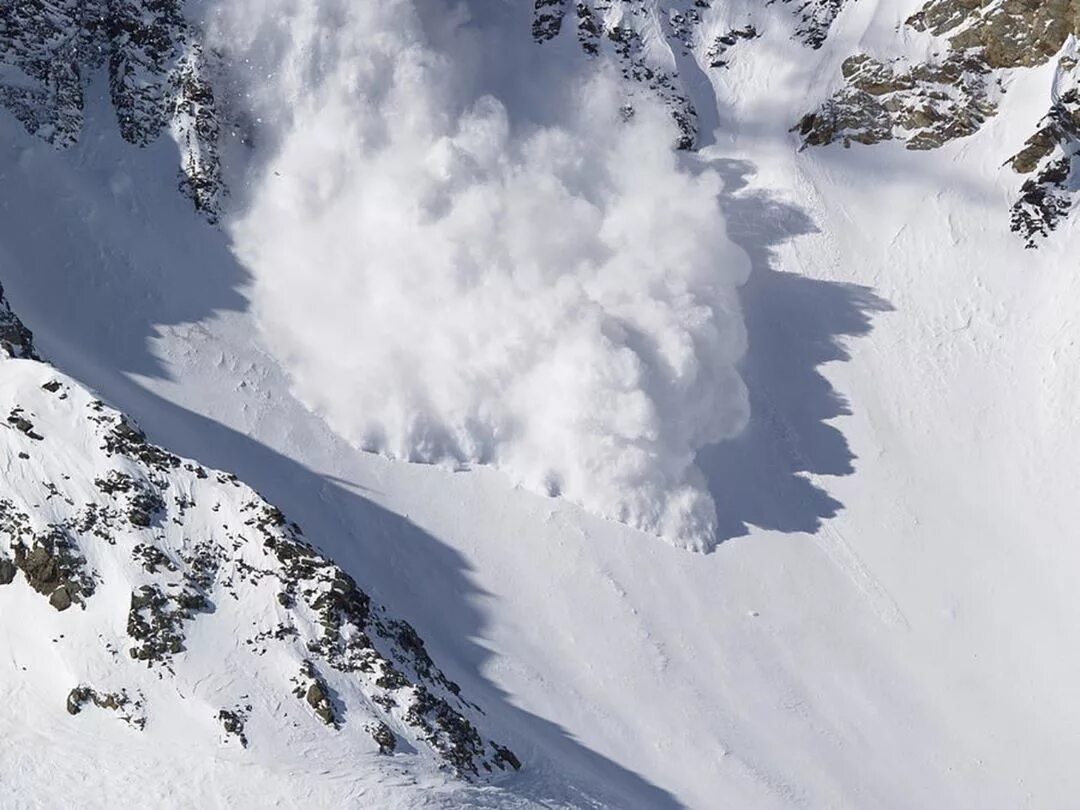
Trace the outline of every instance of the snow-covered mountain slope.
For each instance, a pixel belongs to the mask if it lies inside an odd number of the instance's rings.
[[[189,751],[210,748],[244,750],[249,766],[275,767],[301,750],[309,766],[292,777],[312,781],[328,761],[356,760],[362,772],[343,795],[400,768],[373,761],[402,754],[412,770],[444,771],[463,779],[521,768],[511,750],[482,738],[471,721],[484,716],[434,664],[413,627],[389,614],[303,538],[300,529],[233,476],[204,468],[153,445],[137,427],[36,357],[30,334],[0,294],[5,475],[0,500],[0,610],[18,619],[2,626],[7,668],[0,686],[5,704],[20,708],[4,714],[4,773],[23,775],[11,786],[18,801],[36,805],[49,790],[93,780],[101,759],[71,762],[71,751],[56,741],[109,740],[123,750],[138,749],[160,774],[157,796],[170,796],[191,775],[170,767],[194,765]],[[108,790],[135,798],[147,786],[120,772]],[[67,763],[60,787],[45,781]],[[25,739],[26,751],[16,751],[11,739]]]
[[[167,128],[180,149],[178,187],[209,220],[216,221],[225,195],[217,153],[220,130],[212,87],[205,75],[208,71],[198,32],[192,31],[183,10],[182,0],[20,0],[0,6],[0,103],[32,133],[60,148],[77,143],[83,131],[87,82],[99,69],[107,71],[109,95],[123,139],[141,147],[155,141]]]
[[[255,805],[253,783],[294,804],[509,806],[550,800],[574,807],[1070,808],[1076,794],[1078,611],[1072,579],[1080,561],[1075,524],[1077,431],[1076,233],[1069,180],[1051,170],[1056,226],[1027,250],[1028,231],[1008,230],[1030,181],[1071,153],[1069,31],[1020,65],[988,67],[994,112],[931,150],[911,150],[904,126],[879,143],[807,143],[799,121],[851,92],[848,59],[905,60],[894,73],[940,68],[957,30],[1017,30],[980,21],[1016,9],[1013,3],[954,4],[964,14],[939,33],[911,23],[922,2],[658,3],[507,4],[474,0],[463,5],[371,4],[412,27],[378,29],[392,45],[407,33],[419,64],[432,65],[448,100],[420,121],[452,141],[462,135],[451,112],[477,90],[496,95],[506,111],[505,162],[538,126],[559,127],[566,77],[612,67],[635,114],[647,115],[650,94],[668,106],[670,140],[688,147],[678,117],[692,105],[695,149],[683,149],[678,172],[714,171],[722,180],[714,222],[747,256],[752,269],[738,296],[747,349],[737,367],[747,389],[748,424],[736,437],[697,450],[698,485],[717,504],[716,551],[698,555],[511,483],[495,469],[403,464],[360,450],[341,416],[364,401],[331,381],[297,387],[297,370],[316,346],[348,367],[372,347],[351,338],[333,295],[306,296],[302,282],[267,310],[284,265],[236,248],[241,217],[274,212],[275,170],[286,201],[309,193],[303,245],[340,242],[359,255],[348,205],[323,207],[324,195],[353,181],[328,154],[367,158],[385,130],[350,131],[358,103],[393,113],[371,80],[411,65],[358,59],[332,71],[352,45],[320,29],[285,77],[299,85],[329,74],[338,82],[310,100],[327,142],[295,142],[310,185],[288,176],[286,128],[231,138],[245,96],[218,90],[232,213],[216,232],[174,190],[178,148],[164,139],[140,149],[122,140],[104,74],[88,77],[80,142],[58,153],[12,116],[0,120],[4,192],[0,231],[0,275],[47,357],[137,418],[156,443],[237,474],[302,524],[371,597],[414,626],[437,664],[484,713],[476,724],[525,764],[491,786],[458,786],[424,767],[424,753],[390,771],[355,725],[365,759],[332,747],[313,775],[306,751],[193,745],[160,773],[173,780],[200,773],[201,797]],[[72,718],[52,699],[15,698],[65,724],[100,723],[120,752],[109,782],[146,790],[147,738],[91,705]],[[14,723],[10,778],[30,804],[41,751],[88,761],[87,738],[41,737]],[[886,112],[918,110],[920,88],[935,102],[933,123],[963,124],[969,73],[900,91]],[[235,3],[266,43],[282,44],[252,4]],[[308,267],[303,251],[287,255],[318,288],[328,253]],[[348,33],[341,4],[319,3],[327,28]],[[391,184],[364,209],[397,214]],[[1046,3],[1053,22],[1073,29],[1070,4]],[[396,308],[392,317],[439,325],[429,312]],[[40,594],[22,588],[41,616],[60,617]],[[216,699],[203,723],[218,732]],[[342,148],[342,130],[365,145]],[[67,699],[70,677],[50,691]],[[312,733],[331,733],[308,714]]]

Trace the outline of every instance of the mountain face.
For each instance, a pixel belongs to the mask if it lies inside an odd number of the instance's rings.
[[[698,115],[686,82],[691,75],[703,69],[721,69],[730,64],[725,52],[744,41],[760,37],[752,12],[746,15],[746,25],[706,35],[703,23],[713,5],[711,0],[689,0],[662,4],[641,0],[585,0],[575,3],[565,0],[536,0],[532,27],[533,39],[538,43],[550,42],[568,28],[586,54],[595,58],[603,54],[614,56],[623,78],[645,86],[665,102],[680,132],[677,144],[680,149],[692,149],[697,142],[699,131]],[[844,0],[784,0],[790,7],[797,26],[794,37],[809,48],[818,49],[824,43],[833,21],[844,5]]]
[[[0,290],[0,652],[0,804],[21,807],[121,804],[411,808],[1067,808],[1076,791],[1077,658],[1076,425],[1075,211],[1080,180],[1080,6],[1073,0],[536,0],[532,3],[308,0],[0,0],[0,276],[25,324]]]
[[[913,150],[930,150],[975,133],[998,109],[1006,70],[1035,67],[1055,59],[1057,70],[1045,120],[1013,156],[1003,155],[1001,160],[1026,179],[1009,212],[1010,226],[1031,248],[1050,234],[1074,206],[1076,136],[1075,111],[1075,49],[1065,41],[1076,34],[1080,12],[1073,2],[963,2],[931,0],[906,19],[902,27],[933,38],[930,57],[921,59],[897,54],[883,60],[862,52],[849,55],[841,65],[842,86],[818,108],[793,123],[805,146],[872,144],[897,139]],[[679,148],[692,149],[700,136],[698,117],[687,82],[697,73],[727,69],[734,58],[725,54],[760,37],[763,29],[751,4],[745,16],[746,24],[713,34],[716,24],[708,18],[712,3],[581,2],[572,10],[563,0],[536,0],[532,37],[538,42],[549,42],[562,33],[569,15],[581,49],[594,57],[605,51],[614,55],[625,78],[645,86],[665,101],[680,129]],[[794,39],[812,49],[821,49],[844,2],[843,1],[790,3],[795,20]]]
[[[107,69],[109,94],[122,138],[135,146],[144,146],[169,131],[180,151],[179,188],[213,223],[220,213],[224,190],[217,154],[220,126],[215,111],[214,93],[206,75],[206,66],[196,33],[191,30],[178,0],[17,0],[0,7],[0,54],[5,70],[0,79],[0,102],[32,133],[61,149],[77,143],[83,127],[86,87],[96,70]]]
[[[1066,41],[1078,33],[1080,9],[1072,2],[991,2],[967,3],[944,1],[927,3],[904,22],[913,31],[933,35],[941,45],[929,60],[914,64],[900,56],[883,63],[863,53],[849,57],[841,66],[845,85],[818,110],[803,117],[797,127],[807,146],[835,142],[872,144],[895,138],[905,141],[908,149],[936,149],[944,143],[976,133],[988,118],[996,114],[1004,88],[1003,72],[1009,69],[1034,67],[1057,59],[1057,67],[1047,117],[1018,153],[1005,160],[1016,173],[1028,176],[1011,210],[1011,228],[1032,247],[1050,234],[1073,206],[1073,156],[1076,152],[1075,83],[1076,55],[1072,44],[1063,52]]]
[[[1011,228],[1032,248],[1049,235],[1073,206],[1076,142],[1074,48],[1061,49],[1077,31],[1080,10],[1065,0],[1048,3],[930,0],[904,21],[904,28],[933,38],[933,53],[923,60],[898,54],[882,60],[865,53],[852,53],[841,64],[842,87],[818,108],[794,123],[805,146],[871,144],[897,139],[913,150],[929,150],[976,132],[998,110],[1005,71],[1057,61],[1057,74],[1044,121],[1005,163],[1026,179],[1009,212]],[[0,102],[32,133],[63,149],[79,140],[87,82],[98,68],[107,68],[109,93],[122,137],[135,146],[145,146],[168,131],[179,147],[179,188],[212,223],[220,216],[226,192],[219,153],[223,125],[215,100],[214,78],[199,35],[185,16],[181,0],[17,1],[0,8],[0,50],[7,71],[0,78]],[[535,0],[531,36],[538,45],[571,35],[589,57],[611,57],[628,83],[643,86],[664,101],[679,129],[678,148],[691,150],[698,143],[700,124],[689,82],[696,73],[727,69],[733,59],[728,52],[762,36],[751,5],[743,25],[714,33],[709,0],[659,4],[648,0]],[[821,49],[844,0],[809,0],[788,5],[796,23],[793,38],[810,49]]]
[[[0,593],[6,615],[56,611],[59,637],[21,637],[8,652],[32,663],[21,677],[40,679],[40,647],[52,644],[56,671],[47,681],[67,691],[52,693],[48,714],[80,724],[82,712],[103,712],[151,737],[177,731],[164,720],[181,700],[189,704],[180,710],[203,733],[202,744],[271,749],[288,726],[301,726],[329,741],[346,736],[372,752],[389,755],[401,749],[420,750],[463,779],[521,767],[511,750],[483,738],[472,722],[481,713],[437,667],[414,629],[376,604],[348,575],[317,551],[296,526],[233,476],[207,469],[157,447],[131,422],[35,356],[31,335],[0,295],[0,339],[8,467],[0,500]],[[213,736],[207,719],[219,725]]]

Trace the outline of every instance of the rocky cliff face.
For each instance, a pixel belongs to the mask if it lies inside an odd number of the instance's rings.
[[[144,147],[168,132],[179,148],[179,188],[212,223],[219,218],[226,193],[218,148],[222,126],[212,67],[179,0],[15,0],[0,9],[0,102],[32,133],[62,149],[79,141],[88,82],[99,69],[105,71],[120,133],[130,143]],[[842,65],[843,86],[817,109],[806,114],[795,127],[806,146],[873,144],[897,139],[913,150],[933,149],[975,133],[998,111],[1008,71],[1038,66],[1061,55],[1059,87],[1075,70],[1075,57],[1062,51],[1069,37],[1080,31],[1080,5],[1074,0],[930,0],[904,23],[910,30],[941,39],[941,47],[926,62],[853,53]],[[764,24],[750,8],[744,24],[716,27],[712,0],[534,0],[532,38],[539,45],[570,36],[587,56],[612,58],[632,87],[643,88],[664,100],[678,128],[678,148],[693,149],[699,140],[699,117],[687,84],[691,74],[727,69],[738,50],[762,36]],[[1049,235],[1075,204],[1073,160],[1077,142],[1063,113],[1070,103],[1063,90],[1048,101],[1047,119],[1008,163],[1026,177],[1010,212],[1011,227],[1032,247]],[[814,50],[821,47],[846,4],[843,0],[783,0],[793,17],[795,39]]]
[[[1080,150],[1080,74],[1075,49],[1071,49],[1059,59],[1054,82],[1050,108],[1036,132],[1025,142],[1024,146],[1008,163],[1014,171],[1026,177],[1019,197],[1011,208],[1011,228],[1024,238],[1029,247],[1036,246],[1039,239],[1046,238],[1074,208],[1080,183],[1080,161],[1076,158]]]
[[[169,130],[180,148],[180,188],[212,222],[219,216],[225,191],[217,155],[218,128],[212,87],[206,76],[206,63],[196,37],[183,14],[182,0],[13,0],[0,8],[0,102],[33,134],[62,149],[78,142],[83,124],[86,90],[91,77],[100,70],[107,71],[109,94],[122,138],[135,145],[144,147]]]
[[[7,611],[36,600],[62,615],[64,632],[52,640],[67,670],[84,674],[53,697],[75,724],[84,711],[108,712],[137,729],[151,728],[157,716],[204,704],[220,726],[220,745],[276,744],[270,729],[304,722],[388,756],[401,748],[425,752],[457,775],[468,777],[521,767],[508,749],[483,737],[475,724],[479,711],[435,665],[415,629],[372,601],[353,579],[327,558],[281,513],[232,476],[180,458],[151,443],[135,424],[35,357],[31,334],[11,311],[0,290],[0,406],[5,416],[0,442],[7,468],[0,486],[0,597]]]
[[[708,19],[714,0],[676,0],[672,3],[643,0],[535,0],[532,33],[535,41],[542,44],[561,36],[574,36],[585,54],[595,57],[607,54],[617,62],[624,77],[634,86],[643,86],[664,101],[679,129],[678,148],[693,149],[698,140],[698,114],[687,88],[687,76],[699,71],[724,69],[730,62],[730,51],[742,42],[758,38],[759,30],[751,14],[744,24],[716,31]],[[834,20],[844,6],[844,0],[786,0],[797,23],[795,38],[810,48],[821,47]]]
[[[895,139],[903,141],[910,150],[933,149],[978,131],[998,110],[1008,71],[1041,65],[1061,54],[1055,88],[1046,119],[1017,155],[1008,162],[1017,173],[1035,175],[1025,182],[1011,212],[1011,227],[1033,248],[1039,239],[1048,235],[1075,204],[1072,161],[1076,143],[1070,91],[1063,88],[1072,84],[1077,61],[1066,41],[1080,31],[1080,5],[1072,0],[1033,2],[1026,0],[931,0],[905,22],[911,30],[942,38],[942,47],[930,61],[912,64],[902,57],[883,62],[866,54],[852,55],[841,66],[845,85],[815,111],[804,116],[796,127],[806,146],[820,146],[834,142],[872,144]]]
[[[1069,2],[1034,3],[1017,0],[998,2],[960,2],[956,0],[932,0],[905,22],[910,29],[944,39],[942,50],[932,61],[911,65],[901,57],[885,63],[864,54],[852,55],[842,66],[846,85],[820,109],[804,117],[798,127],[808,145],[819,145],[835,141],[872,143],[895,138],[905,141],[910,149],[930,149],[977,131],[987,118],[995,114],[1002,89],[1003,69],[1042,65],[1060,51],[1069,35],[1077,31],[1077,7]]]

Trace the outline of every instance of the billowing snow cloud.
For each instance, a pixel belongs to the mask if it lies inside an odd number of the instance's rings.
[[[513,58],[475,70],[483,59],[513,53],[446,6],[426,20],[404,0],[229,1],[214,18],[214,34],[247,85],[242,98],[255,124],[256,163],[246,197],[231,226],[238,254],[254,274],[253,299],[268,340],[293,377],[296,394],[360,447],[412,462],[493,464],[522,486],[568,499],[595,513],[696,548],[711,544],[716,509],[693,463],[696,449],[736,433],[746,420],[746,395],[734,366],[746,342],[735,289],[748,272],[745,256],[728,241],[716,199],[721,185],[713,172],[684,169],[670,146],[677,138],[667,112],[640,97],[628,117],[624,92],[595,60],[534,77],[509,75],[527,69]],[[531,87],[543,81],[536,98],[558,99],[557,112],[489,94],[491,85]]]

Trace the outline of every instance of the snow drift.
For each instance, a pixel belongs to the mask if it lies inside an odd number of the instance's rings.
[[[747,418],[747,399],[735,366],[746,338],[735,292],[749,270],[744,254],[728,240],[718,206],[719,178],[673,152],[677,133],[666,111],[645,97],[628,99],[601,60],[568,59],[545,80],[544,95],[571,100],[552,114],[492,95],[460,55],[471,51],[478,60],[502,58],[501,46],[472,27],[467,11],[440,6],[438,38],[410,2],[252,0],[222,4],[210,17],[212,43],[235,69],[232,101],[252,123],[253,161],[230,226],[238,256],[253,271],[253,301],[270,345],[289,370],[298,396],[359,447],[414,462],[496,465],[517,483],[691,547],[710,546],[716,509],[693,463],[697,449],[737,433]],[[507,60],[504,73],[527,70],[527,60]]]

